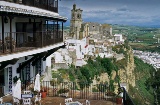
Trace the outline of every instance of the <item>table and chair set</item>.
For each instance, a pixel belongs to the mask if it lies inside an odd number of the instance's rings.
[[[65,100],[65,105],[83,105],[83,103],[81,103],[78,101],[73,101],[72,98],[68,98],[66,99]],[[88,100],[87,99],[85,105],[90,105],[90,101]]]
[[[38,73],[36,76],[34,87],[34,91],[37,91],[38,94],[34,96],[33,95],[31,91],[30,90],[26,90],[22,92],[24,93],[21,93],[21,81],[19,78],[18,80],[15,85],[16,86],[12,86],[12,90],[13,104],[24,105],[32,105],[36,103],[37,102],[39,102],[41,105],[40,101],[41,101],[40,84],[40,76]],[[5,103],[4,104],[3,99],[1,96],[0,101],[0,105],[12,105],[12,103]]]
[[[41,99],[41,93],[38,94],[34,96],[31,92],[32,91],[27,90],[29,91],[24,91],[22,95],[21,93],[21,99],[17,99],[19,98],[13,96],[13,102],[12,103],[8,102],[3,102],[3,98],[1,96],[0,101],[0,105],[15,105],[13,104],[20,105],[33,105],[38,102],[40,103]]]

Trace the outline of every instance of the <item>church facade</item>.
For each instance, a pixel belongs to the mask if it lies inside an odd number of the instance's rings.
[[[75,39],[79,39],[79,40],[84,38],[85,37],[93,37],[93,38],[95,37],[97,39],[96,37],[98,37],[98,39],[107,39],[112,37],[112,27],[108,24],[103,24],[92,22],[83,22],[82,15],[83,10],[79,9],[81,8],[77,9],[76,7],[76,3],[75,5],[74,3],[73,8],[71,11],[70,29],[70,36]]]

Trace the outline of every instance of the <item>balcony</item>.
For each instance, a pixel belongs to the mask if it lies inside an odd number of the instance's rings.
[[[1,1],[13,2],[11,3],[21,4],[29,6],[37,7],[42,9],[49,10],[49,11],[58,13],[58,0],[3,0]]]
[[[3,38],[1,32],[0,34],[0,55],[10,54],[12,53],[21,52],[34,49],[41,48],[47,46],[53,45],[58,43],[63,42],[63,35],[62,31],[47,31],[43,32],[28,33],[24,32],[15,32],[9,33],[11,32],[6,32],[5,31],[4,36]]]

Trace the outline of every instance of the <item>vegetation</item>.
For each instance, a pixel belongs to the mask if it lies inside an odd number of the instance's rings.
[[[96,77],[97,81],[98,80],[98,76],[99,76],[103,73],[107,73],[109,76],[110,78],[112,70],[117,70],[116,64],[115,66],[113,63],[113,59],[109,58],[102,58],[98,57],[93,60],[90,57],[87,62],[89,63],[79,68],[75,68],[75,67],[76,66],[72,65],[71,64],[69,69],[61,69],[56,72],[52,72],[52,76],[53,78],[57,78],[57,82],[63,82],[65,79],[73,82],[86,83],[88,84],[88,87],[92,82],[95,77]],[[112,80],[111,79],[110,84],[112,88],[110,89],[114,90],[113,83],[115,82]],[[119,78],[118,75],[116,79],[118,82]],[[83,88],[83,86],[84,85],[81,85],[82,87],[79,88]]]
[[[112,25],[113,29],[113,34],[118,33],[126,36],[129,42],[129,43],[134,50],[150,51],[153,52],[160,52],[160,41],[158,44],[158,37],[160,40],[160,29],[158,28],[148,28],[144,27],[128,26]]]
[[[149,80],[147,79],[151,77],[151,72],[154,71],[154,68],[150,65],[146,63],[143,62],[143,61],[136,57],[134,57],[135,67],[135,72],[136,82],[136,86],[134,89],[130,84],[129,89],[129,93],[131,96],[135,96],[134,97],[133,99],[136,104],[137,105],[143,105],[141,104],[145,105],[147,101],[148,103],[149,101],[150,105],[152,105],[154,100],[153,93],[153,88],[148,89],[147,87],[150,85],[145,83],[147,82],[145,81]]]
[[[150,90],[148,89],[153,88],[155,99],[155,101],[157,96],[157,100],[159,104],[160,102],[160,69],[156,71],[153,71],[153,75],[149,78],[147,79],[146,84],[149,84],[147,86],[149,87],[146,89]]]

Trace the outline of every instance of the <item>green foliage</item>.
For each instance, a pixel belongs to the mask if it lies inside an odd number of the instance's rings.
[[[157,99],[160,104],[160,70],[156,70],[158,71],[153,71],[154,75],[147,79],[149,80],[146,81],[146,85],[147,84],[150,86],[152,86],[148,88],[150,89],[151,87],[155,90],[155,94],[157,94]]]
[[[52,78],[57,78],[57,81],[58,83],[63,82],[63,78],[61,73],[59,72],[52,71]]]
[[[154,68],[150,65],[143,62],[143,61],[136,57],[134,57],[135,66],[135,70],[136,84],[138,90],[134,90],[134,91],[138,91],[133,95],[136,95],[134,100],[139,104],[137,105],[144,104],[143,101],[137,102],[140,100],[138,99],[149,101],[147,102],[153,103],[154,100],[153,95],[153,90],[154,89],[150,88],[149,83],[146,83],[151,76],[151,71],[154,71]]]
[[[92,90],[92,92],[98,92],[98,89],[95,87],[93,87]]]
[[[97,88],[100,92],[106,92],[106,91],[108,87],[107,86],[109,85],[103,84],[99,84],[98,83]]]
[[[110,80],[110,84],[109,87],[111,91],[114,91],[115,89],[114,84],[114,80]]]
[[[13,78],[13,82],[16,83],[17,82],[19,78],[16,76]]]
[[[69,89],[64,88],[62,89],[61,89],[57,92],[58,94],[65,93],[69,92]]]

